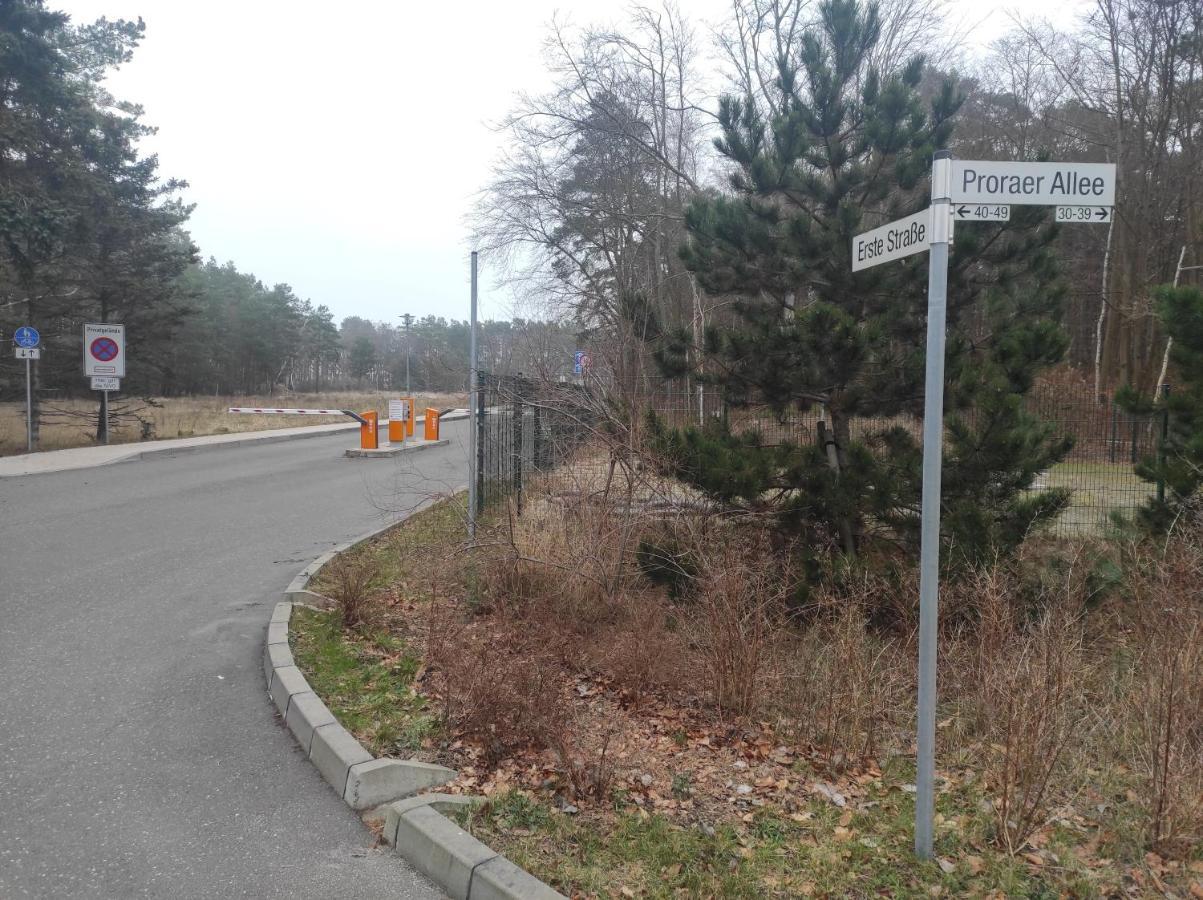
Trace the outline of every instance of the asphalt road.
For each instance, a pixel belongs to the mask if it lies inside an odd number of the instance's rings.
[[[265,625],[281,592],[298,570],[329,547],[401,516],[432,494],[453,489],[465,482],[464,424],[447,424],[451,445],[386,460],[341,459],[353,434],[250,446],[0,481],[0,897],[157,897],[422,898],[442,896],[396,855],[372,848],[372,836],[305,759],[266,697],[262,665]]]

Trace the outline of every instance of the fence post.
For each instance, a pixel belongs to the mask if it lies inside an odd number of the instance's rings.
[[[1130,450],[1130,461],[1132,465],[1136,464],[1138,460],[1137,446],[1139,431],[1139,418],[1137,415],[1129,414],[1131,425]]]
[[[532,438],[532,459],[533,469],[537,472],[543,470],[542,451],[542,447],[543,443],[542,438],[541,423],[542,417],[540,404],[536,403],[533,405],[532,426],[533,431]]]
[[[1161,420],[1161,432],[1157,450],[1158,470],[1158,478],[1156,484],[1156,494],[1158,503],[1163,503],[1165,499],[1165,491],[1164,466],[1166,455],[1166,445],[1168,438],[1169,416],[1168,401],[1170,393],[1170,386],[1167,382],[1161,385],[1163,404]]]
[[[476,415],[474,425],[476,437],[475,449],[476,457],[476,470],[475,474],[476,488],[475,496],[476,504],[475,513],[478,517],[485,507],[485,419],[486,415],[484,386],[486,382],[483,374],[478,372],[476,376],[477,385],[476,394]]]
[[[523,456],[523,428],[524,406],[522,397],[516,394],[512,404],[512,421],[513,487],[516,496],[517,510],[520,515],[522,509],[522,478]]]
[[[1113,464],[1116,462],[1116,450],[1118,438],[1117,429],[1118,421],[1118,408],[1113,399],[1111,406],[1111,418],[1110,437],[1108,449],[1109,462]]]

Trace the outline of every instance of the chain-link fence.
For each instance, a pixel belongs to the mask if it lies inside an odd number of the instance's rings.
[[[478,420],[479,475],[478,492],[483,509],[501,497],[516,496],[521,504],[523,479],[534,472],[544,472],[561,463],[606,419],[634,421],[652,410],[666,423],[677,426],[696,425],[724,416],[735,430],[758,429],[766,443],[817,441],[821,418],[818,410],[777,416],[765,408],[726,408],[716,388],[688,379],[669,379],[651,376],[622,380],[595,375],[574,382],[537,382],[528,379],[482,376],[482,412]],[[1071,502],[1053,529],[1064,536],[1102,532],[1116,511],[1129,515],[1144,504],[1157,488],[1135,475],[1135,463],[1157,452],[1164,423],[1164,413],[1133,414],[1111,401],[1098,401],[1081,383],[1042,385],[1025,400],[1029,411],[1075,441],[1066,458],[1038,476],[1032,489],[1070,488]],[[890,427],[903,427],[920,440],[922,420],[911,415],[888,418],[861,417],[851,422],[852,437],[861,439]]]

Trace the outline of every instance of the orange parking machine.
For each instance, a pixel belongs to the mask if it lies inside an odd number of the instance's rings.
[[[373,450],[378,449],[378,413],[374,411],[363,412],[360,433],[360,448],[366,450]]]
[[[424,438],[428,441],[437,441],[439,438],[439,411],[433,408],[427,408],[425,411],[425,419]]]

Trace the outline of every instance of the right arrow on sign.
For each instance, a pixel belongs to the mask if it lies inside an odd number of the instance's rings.
[[[1090,206],[1057,206],[1055,217],[1056,222],[1077,223],[1108,223],[1112,221],[1113,213],[1113,207]]]

